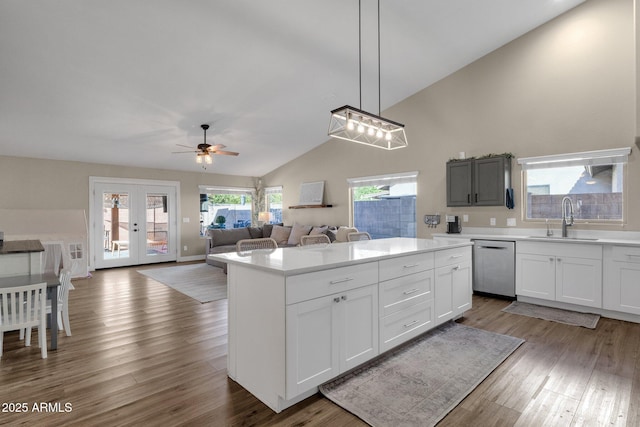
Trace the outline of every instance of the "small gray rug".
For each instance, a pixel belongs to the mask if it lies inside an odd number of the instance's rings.
[[[522,315],[565,324],[575,326],[579,326],[591,329],[595,329],[599,320],[600,316],[596,314],[578,312],[526,303],[515,301],[510,305],[505,307],[502,311],[514,314]]]
[[[137,272],[151,278],[172,288],[202,303],[223,299],[227,298],[227,276],[223,273],[222,268],[212,266],[205,263],[151,269],[139,270]]]
[[[522,344],[525,340],[469,327],[451,321],[429,332],[410,344],[389,352],[378,359],[342,377],[321,386],[320,391],[329,399],[373,426],[433,426],[443,418],[454,408],[515,350]]]

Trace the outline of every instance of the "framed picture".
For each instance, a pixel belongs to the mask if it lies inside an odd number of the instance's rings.
[[[323,205],[324,181],[317,181],[319,182],[301,183],[299,205]]]

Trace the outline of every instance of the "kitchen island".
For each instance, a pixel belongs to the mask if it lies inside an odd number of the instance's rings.
[[[228,375],[272,409],[278,412],[316,393],[319,385],[444,322],[457,317],[471,307],[471,242],[405,238],[391,238],[374,240],[279,249],[209,255],[213,260],[228,263],[229,330],[228,339]]]

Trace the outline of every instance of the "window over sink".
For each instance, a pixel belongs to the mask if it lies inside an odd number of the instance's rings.
[[[631,148],[604,150],[556,155],[524,158],[517,159],[522,166],[522,176],[525,193],[522,203],[526,220],[560,220],[562,216],[562,200],[566,195],[571,199],[574,209],[574,219],[578,222],[603,223],[624,222],[625,175],[624,171]]]

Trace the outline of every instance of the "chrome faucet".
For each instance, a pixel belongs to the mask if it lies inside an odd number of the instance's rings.
[[[566,195],[562,200],[562,237],[567,237],[567,227],[574,225],[574,210],[572,200]]]

